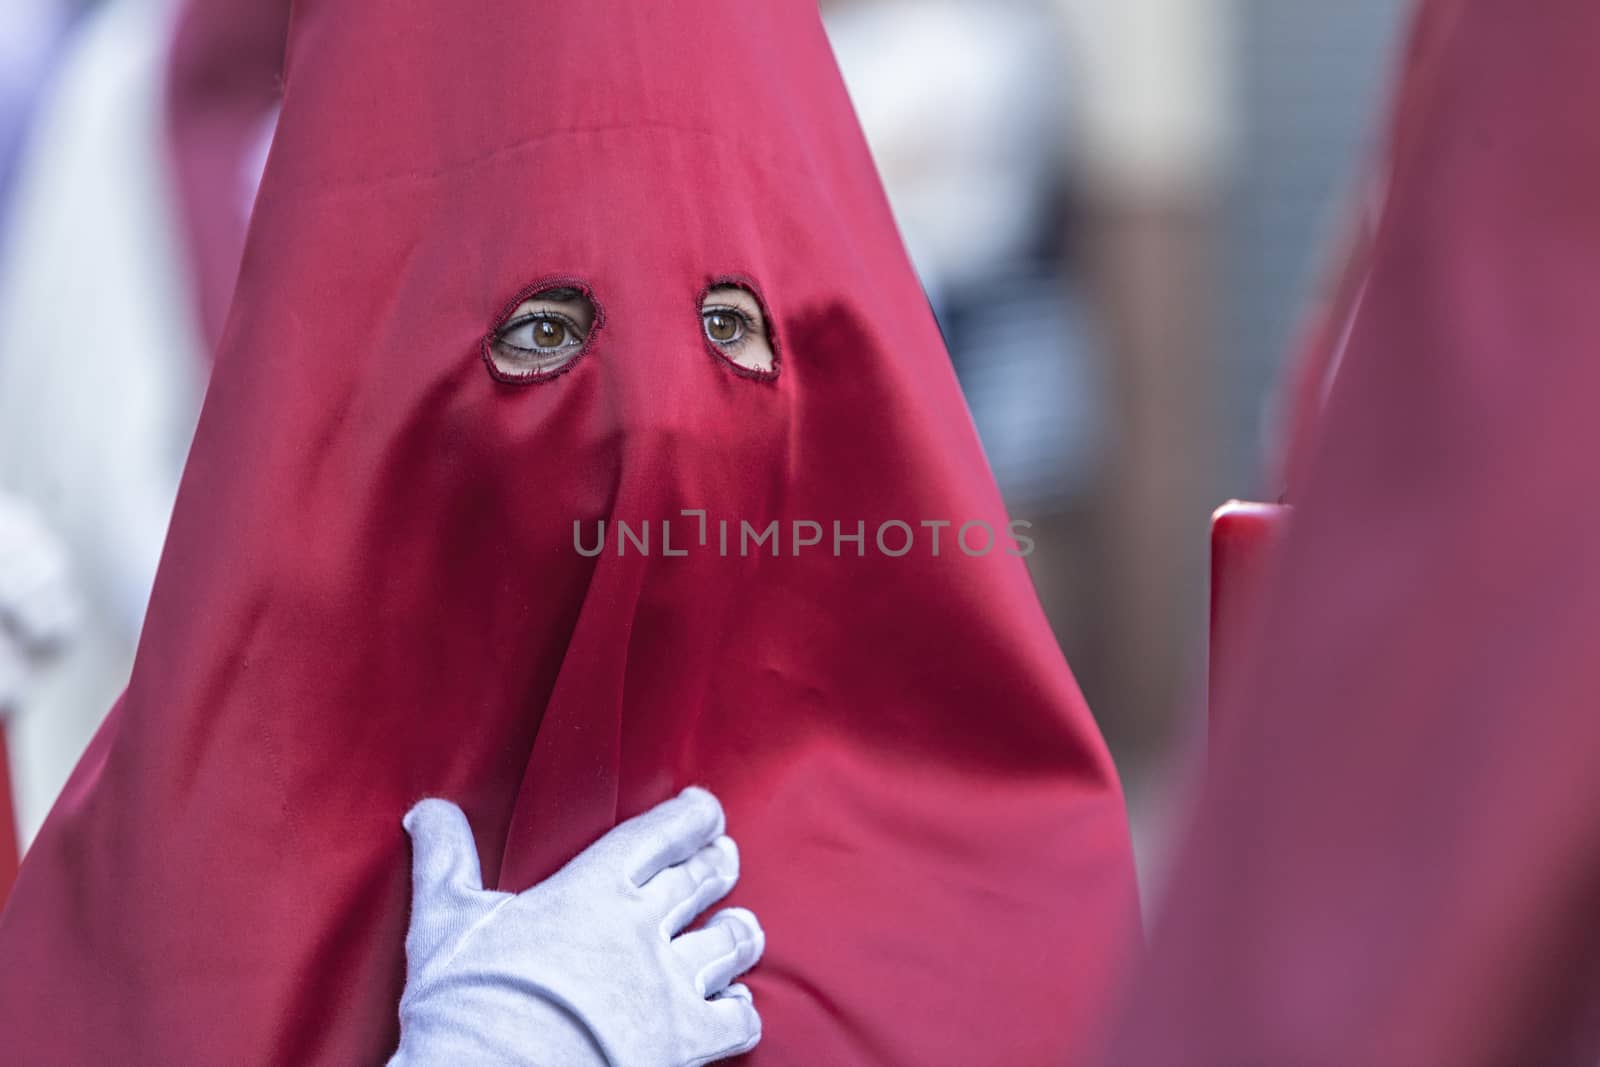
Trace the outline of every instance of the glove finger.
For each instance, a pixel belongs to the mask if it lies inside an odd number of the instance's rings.
[[[729,986],[725,993],[707,1002],[707,1046],[718,1050],[711,1055],[691,1061],[690,1067],[697,1067],[742,1054],[755,1048],[762,1036],[762,1023],[748,988],[742,985]]]
[[[665,869],[685,861],[722,834],[725,828],[725,818],[721,805],[711,793],[698,787],[690,787],[678,795],[643,814],[622,823],[599,841],[596,849],[614,850],[633,885],[642,886]]]
[[[694,974],[698,994],[703,997],[722,993],[733,979],[748,970],[759,960],[765,945],[764,933],[755,915],[744,908],[729,908],[718,913],[701,929],[682,934],[673,940],[672,945]]]
[[[443,799],[429,798],[419,802],[405,816],[403,824],[412,841],[414,896],[419,898],[444,890],[481,892],[483,888],[479,857],[470,825],[465,815],[457,805]]]
[[[642,888],[661,918],[660,928],[664,938],[672,938],[709,907],[728,894],[737,882],[739,874],[738,849],[731,838],[723,835],[684,862],[664,870]]]

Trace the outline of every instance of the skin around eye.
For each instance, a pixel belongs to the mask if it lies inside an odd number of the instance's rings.
[[[513,379],[537,378],[561,369],[581,352],[594,326],[595,312],[592,302],[580,291],[572,289],[551,289],[536,294],[518,306],[503,325],[497,329],[490,343],[490,356],[496,370],[505,377]]]
[[[776,365],[767,324],[760,303],[750,291],[739,286],[728,285],[713,288],[706,294],[701,307],[702,329],[706,338],[730,361],[741,367],[761,372],[770,372]]]

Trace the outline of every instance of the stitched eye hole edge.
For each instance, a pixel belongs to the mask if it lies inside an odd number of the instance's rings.
[[[592,348],[604,324],[604,312],[587,284],[566,277],[541,281],[524,288],[509,303],[480,343],[480,354],[493,379],[506,384],[523,385],[547,381],[569,372]],[[556,344],[540,344],[544,340],[554,340]]]
[[[777,377],[781,368],[779,344],[772,316],[757,286],[747,276],[731,275],[715,279],[701,291],[697,304],[702,337],[709,352],[730,371],[753,380],[769,381]],[[728,291],[736,291],[749,299],[740,301]]]

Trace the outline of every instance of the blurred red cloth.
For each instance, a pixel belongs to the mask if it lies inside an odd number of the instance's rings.
[[[283,66],[290,0],[189,0],[180,7],[171,47],[166,82],[166,138],[176,191],[180,228],[207,353],[216,352],[234,289],[248,221],[253,159],[281,99]]]
[[[811,0],[593,0],[587,3],[299,0],[293,8],[283,109],[215,372],[187,468],[131,682],[48,818],[0,925],[0,1045],[17,1063],[376,1064],[394,1047],[408,898],[403,812],[424,794],[453,798],[471,818],[488,884],[517,891],[544,878],[612,825],[697,782],[720,795],[744,859],[735,902],[757,910],[768,935],[766,958],[749,978],[766,1030],[752,1065],[1059,1063],[1098,1028],[1137,913],[1128,823],[1114,767],[1037,602],[1024,562],[999,546],[974,554],[958,546],[962,523],[1004,531],[1006,514]],[[591,287],[602,316],[585,353],[556,378],[517,385],[490,377],[481,346],[523,295],[574,280]],[[699,314],[702,291],[731,276],[760,291],[771,314],[781,371],[753,380],[712,349]],[[888,556],[876,534],[890,521],[909,525],[916,548]],[[655,551],[618,549],[617,522],[651,533]],[[782,551],[739,545],[745,525],[782,536]],[[610,547],[595,557],[575,550],[575,523],[587,545],[603,519]],[[827,540],[801,550],[794,524],[808,522]],[[925,522],[946,522],[939,551]]]
[[[1282,495],[1301,482],[1313,452],[1323,407],[1345,350],[1371,268],[1373,232],[1385,201],[1394,163],[1400,159],[1430,113],[1434,81],[1463,0],[1426,0],[1417,9],[1402,61],[1384,154],[1360,189],[1354,219],[1341,247],[1323,299],[1308,315],[1296,353],[1288,362],[1283,384],[1285,421],[1281,452],[1272,457],[1272,480]]]
[[[1112,1064],[1592,1065],[1600,1056],[1593,1016],[1600,985],[1600,603],[1600,145],[1600,7],[1586,0],[1468,0],[1447,13],[1424,93],[1397,144],[1386,206],[1373,239],[1368,283],[1295,499],[1296,518],[1238,710],[1212,737],[1211,774],[1195,828],[1182,853]]]
[[[17,822],[14,808],[13,791],[5,726],[0,722],[0,908],[3,908],[17,874],[20,847]]]

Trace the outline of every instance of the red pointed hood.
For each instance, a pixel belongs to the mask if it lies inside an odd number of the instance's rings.
[[[1108,757],[1041,614],[922,292],[911,272],[811,0],[459,4],[442,0],[295,4],[284,105],[226,335],[187,473],[132,685],[45,828],[0,929],[0,1030],[78,1063],[135,1052],[142,1062],[375,1063],[393,1043],[406,909],[404,809],[426,793],[457,799],[473,819],[488,880],[510,890],[533,884],[614,823],[697,781],[723,797],[746,864],[736,901],[757,909],[770,934],[767,960],[751,979],[768,1034],[756,1063],[1054,1063],[1090,1027],[1134,904],[1123,802]],[[556,280],[587,287],[602,315],[583,355],[557,377],[514,385],[490,376],[481,349],[518,295]],[[743,375],[710,348],[699,315],[701,291],[721,277],[742,278],[768,308],[781,363],[776,378]],[[994,547],[969,556],[956,535],[970,521],[996,530]],[[617,543],[617,521],[651,528],[651,551]],[[573,541],[604,520],[606,551],[585,557]],[[71,1002],[96,1019],[63,1035],[59,1004]],[[779,553],[740,540],[777,522]],[[795,522],[819,524],[822,544],[797,544]]]

